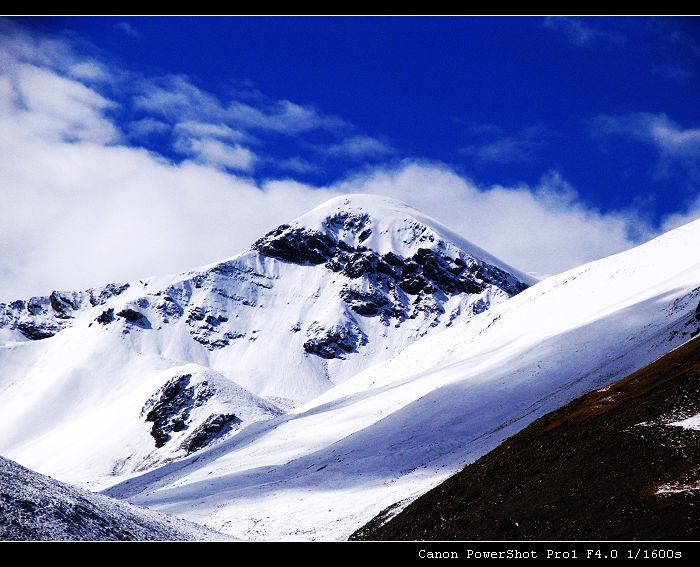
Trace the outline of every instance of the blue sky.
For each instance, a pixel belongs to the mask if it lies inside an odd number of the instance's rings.
[[[270,226],[338,192],[352,190],[382,193],[408,200],[516,266],[542,276],[624,249],[700,215],[700,21],[696,18],[26,18],[1,23],[0,68],[8,82],[5,118],[11,122],[0,140],[9,152],[27,160],[0,164],[3,197],[18,204],[18,226],[6,227],[0,239],[13,263],[0,268],[0,294],[53,285],[93,285],[96,281],[185,268],[233,253]],[[143,240],[157,240],[157,245],[138,244],[143,253],[134,261],[124,245],[112,244],[124,230],[102,221],[101,249],[84,246],[91,224],[79,219],[70,235],[62,228],[54,241],[65,243],[65,254],[79,242],[90,261],[73,276],[37,251],[36,227],[52,223],[22,216],[34,199],[53,198],[65,219],[93,209],[96,191],[105,203],[127,208],[124,199],[140,191],[151,208],[132,213]],[[31,166],[38,158],[19,142],[30,135],[42,141],[42,160],[71,154],[72,174],[51,161],[42,180]],[[186,217],[211,218],[207,226],[171,220],[179,214],[173,202],[167,219],[157,202],[182,201]],[[93,258],[111,247],[120,259],[112,269]],[[199,245],[202,231],[209,242],[219,234],[226,245]],[[218,209],[230,205],[235,226]],[[168,187],[181,187],[173,200]]]

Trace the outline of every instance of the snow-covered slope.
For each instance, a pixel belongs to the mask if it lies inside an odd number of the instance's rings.
[[[700,260],[695,252],[700,244],[700,220],[673,231],[635,249],[576,268],[542,282],[483,313],[415,343],[389,361],[375,365],[284,416],[256,424],[231,439],[191,457],[112,487],[107,493],[211,525],[244,539],[342,539],[389,505],[419,495],[545,413],[590,390],[615,381],[644,366],[700,332],[698,304],[700,297]]]
[[[34,472],[0,456],[0,541],[17,540],[140,540],[222,540],[224,536],[194,524],[69,486]]]
[[[180,275],[155,278],[80,292],[54,292],[48,296],[0,305],[0,432],[0,452],[31,468],[67,481],[94,486],[96,481],[141,471],[209,447],[257,422],[275,417],[301,402],[307,402],[372,364],[386,360],[417,339],[471,318],[526,288],[531,281],[433,220],[396,201],[364,195],[336,198],[294,221],[267,234],[238,256]]]

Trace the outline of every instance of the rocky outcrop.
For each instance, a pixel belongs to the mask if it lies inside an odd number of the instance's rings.
[[[97,322],[103,325],[107,325],[115,320],[114,308],[109,308],[101,313],[95,320]]]
[[[246,334],[229,330],[223,330],[223,324],[230,319],[222,313],[213,314],[207,309],[203,307],[193,307],[187,314],[186,322],[190,328],[190,334],[194,340],[206,347],[209,351],[223,348],[229,345],[231,341],[238,339],[243,338]]]
[[[171,379],[147,401],[142,410],[141,415],[148,422],[152,422],[151,435],[154,439],[156,448],[162,447],[171,439],[171,433],[181,431],[187,428],[187,421],[193,408],[203,405],[214,393],[205,380],[190,386],[191,374],[185,374]]]
[[[365,344],[367,340],[365,335],[358,326],[349,324],[344,326],[338,326],[327,329],[316,323],[311,325],[307,332],[307,337],[303,345],[304,350],[308,353],[317,355],[325,359],[344,358],[347,353],[356,352],[358,347]]]
[[[253,248],[264,255],[297,264],[311,264],[315,265],[324,263],[331,255],[337,243],[325,234],[321,232],[299,228],[293,228],[288,225],[282,225],[254,243]]]
[[[109,299],[122,293],[128,288],[129,284],[111,284],[81,292],[52,291],[48,296],[33,297],[28,300],[16,300],[8,304],[0,303],[0,326],[12,330],[16,329],[26,338],[32,340],[39,340],[49,338],[70,325],[77,314],[84,310],[103,304]]]
[[[224,414],[212,414],[185,439],[180,447],[190,454],[207,446],[215,439],[224,435],[232,429],[234,425],[240,424],[241,420],[235,414],[228,413]]]
[[[362,317],[379,317],[387,326],[392,319],[399,323],[408,318],[414,318],[420,313],[437,317],[444,312],[443,302],[450,297],[463,294],[480,294],[491,286],[495,287],[512,296],[526,289],[527,285],[503,270],[466,254],[449,254],[440,247],[421,247],[410,257],[404,257],[392,252],[381,254],[360,244],[371,235],[371,221],[367,215],[354,215],[347,212],[341,212],[325,220],[327,233],[283,224],[257,241],[253,247],[262,255],[301,265],[322,265],[329,270],[347,277],[349,281],[342,289],[341,296],[352,312]],[[306,352],[325,358],[342,358],[362,345],[364,339],[352,325],[330,329],[309,328],[304,346]],[[414,237],[427,245],[436,242],[433,236],[423,227],[416,224]],[[480,299],[475,302],[473,312],[478,313],[488,308],[488,300]],[[359,243],[355,245],[348,244],[346,240]]]

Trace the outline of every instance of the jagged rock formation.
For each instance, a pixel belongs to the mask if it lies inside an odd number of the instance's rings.
[[[33,297],[28,300],[17,300],[6,304],[0,302],[0,328],[11,332],[16,330],[25,338],[32,340],[39,340],[49,338],[70,325],[75,316],[87,309],[102,305],[111,298],[119,295],[129,288],[129,284],[109,284],[103,287],[80,292],[53,291],[49,296]]]

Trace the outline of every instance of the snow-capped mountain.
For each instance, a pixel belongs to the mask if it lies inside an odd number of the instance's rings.
[[[693,252],[700,242],[700,220],[631,250],[574,269],[540,282],[507,301],[409,346],[392,359],[374,365],[289,413],[255,425],[199,454],[117,484],[107,491],[111,495],[208,524],[244,539],[343,539],[380,512],[398,502],[407,503],[541,416],[590,390],[605,386],[641,368],[700,333],[700,260]]]
[[[0,454],[60,479],[91,486],[208,448],[260,421],[273,419],[299,403],[307,402],[373,364],[387,359],[418,339],[469,319],[525,289],[533,281],[410,207],[389,199],[363,195],[335,198],[288,225],[279,226],[237,256],[187,273],[107,286],[82,292],[61,292],[0,305],[0,404]]]

